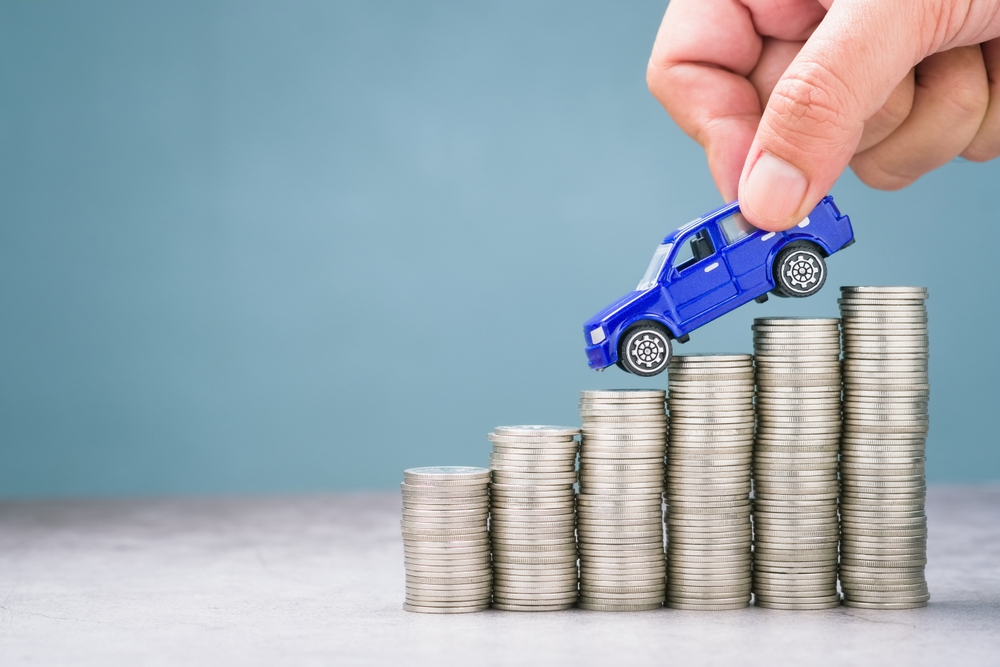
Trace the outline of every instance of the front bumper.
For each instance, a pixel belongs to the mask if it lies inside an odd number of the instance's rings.
[[[616,359],[612,357],[610,346],[605,342],[600,344],[590,346],[586,348],[588,363],[591,368],[599,370],[609,366],[615,363]]]

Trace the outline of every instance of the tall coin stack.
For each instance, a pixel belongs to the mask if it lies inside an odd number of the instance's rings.
[[[716,610],[747,607],[751,592],[751,526],[750,477],[755,425],[753,361],[751,355],[674,356],[669,367],[669,442],[667,450],[666,507],[668,577],[666,606],[681,609]]]
[[[406,579],[406,593],[405,610],[428,613],[455,613],[479,611],[489,608],[491,592],[490,544],[487,526],[490,471],[483,468],[450,466],[405,469],[402,487],[402,530]]]
[[[833,319],[757,318],[753,326],[757,387],[757,432],[753,463],[754,513],[753,591],[756,606],[780,609],[821,609],[840,604],[837,583],[839,529],[838,512],[838,454],[841,426],[841,394],[839,320]]]
[[[841,501],[842,533],[840,578],[846,605],[886,610],[925,606],[930,597],[925,578],[927,528],[925,512],[925,442],[928,425],[928,341],[925,287],[843,287],[840,302],[843,325],[844,431],[841,449]]]
[[[607,611],[637,611],[657,608],[663,605],[665,586],[665,558],[663,546],[662,502],[666,435],[665,392],[661,390],[599,390],[582,392],[580,404],[583,432],[580,457],[580,488],[578,498],[578,538],[580,554],[580,608]]]
[[[491,535],[494,578],[493,607],[510,611],[540,611],[564,609],[575,606],[578,598],[577,552],[575,534],[575,503],[576,461],[580,429],[550,426],[506,426],[497,428],[488,436],[493,445],[491,460]]]

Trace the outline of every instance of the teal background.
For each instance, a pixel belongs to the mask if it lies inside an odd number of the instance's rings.
[[[394,2],[0,1],[0,496],[293,492],[394,487],[410,465],[487,463],[487,431],[505,423],[576,423],[577,391],[586,388],[666,384],[586,368],[581,323],[635,285],[662,235],[720,203],[699,147],[676,128],[645,88],[644,69],[665,2]],[[918,284],[930,287],[933,398],[928,473],[933,482],[999,479],[996,204],[1000,164],[952,163],[900,193],[874,192],[846,174],[833,192],[854,222],[859,243],[830,260],[829,289],[809,300],[752,304],[698,331],[681,352],[750,351],[750,320],[763,314],[834,315],[839,284]]]

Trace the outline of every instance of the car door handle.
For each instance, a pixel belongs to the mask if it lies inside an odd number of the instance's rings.
[[[705,266],[704,272],[708,273],[715,269],[719,267],[719,262],[716,262],[706,267]]]

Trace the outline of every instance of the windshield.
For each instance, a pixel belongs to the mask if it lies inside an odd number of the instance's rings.
[[[643,291],[651,288],[656,284],[666,259],[669,254],[673,244],[669,243],[665,243],[658,246],[646,271],[641,281],[636,288],[637,291]]]

